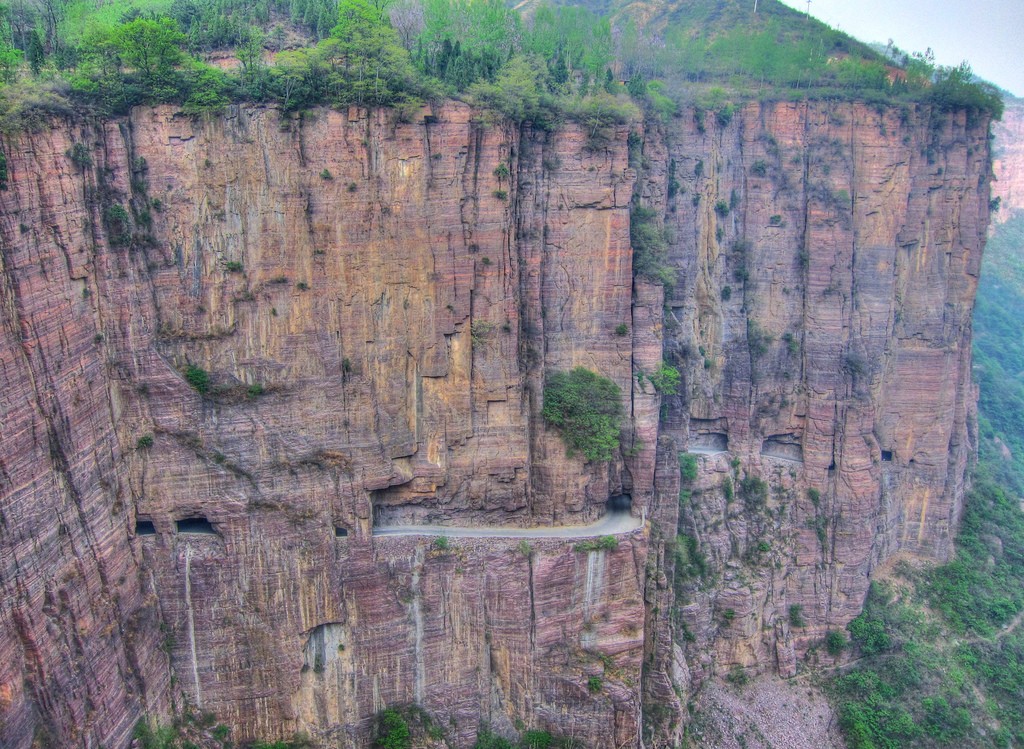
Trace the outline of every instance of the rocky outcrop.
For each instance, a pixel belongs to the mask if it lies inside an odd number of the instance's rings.
[[[1024,100],[1007,98],[1004,112],[1001,121],[993,123],[992,131],[995,137],[992,170],[994,177],[991,188],[993,198],[1000,198],[1000,209],[992,214],[993,225],[1004,221],[1015,211],[1024,210]]]
[[[942,560],[948,557],[962,502],[966,467],[974,441],[974,393],[970,375],[971,313],[988,214],[986,129],[959,117],[945,118],[928,111],[881,111],[857,105],[779,104],[745,106],[730,123],[685,121],[647,129],[645,154],[651,167],[638,187],[645,200],[663,210],[672,242],[668,261],[679,280],[666,302],[665,357],[685,372],[683,394],[669,400],[662,434],[696,453],[697,476],[680,497],[678,531],[689,546],[663,574],[676,577],[682,647],[693,680],[736,668],[773,669],[791,676],[808,650],[829,629],[841,629],[861,609],[871,570],[897,553]],[[666,648],[660,658],[666,673],[680,657]]]
[[[688,694],[711,675],[739,667],[794,673],[808,646],[858,613],[871,569],[898,552],[945,559],[959,511],[971,442],[970,315],[988,209],[985,130],[961,119],[843,105],[751,104],[727,123],[684,118],[596,140],[570,124],[552,133],[478,123],[469,107],[453,102],[402,122],[394,112],[322,112],[296,120],[253,106],[204,122],[162,108],[137,110],[123,123],[70,124],[4,141],[10,184],[1,193],[4,412],[0,493],[3,597],[0,616],[0,743],[124,747],[136,719],[190,706],[235,726],[235,739],[280,738],[301,730],[334,746],[366,746],[377,711],[415,702],[439,719],[452,746],[471,746],[482,723],[503,734],[534,726],[602,747],[667,745],[678,736]],[[627,417],[619,457],[603,465],[572,457],[540,416],[545,376],[582,365],[618,383]],[[604,513],[610,497],[626,497],[646,526],[600,548],[571,541],[374,537],[374,523],[535,526],[588,523]],[[668,228],[671,288],[633,277],[628,210],[635,191]],[[666,359],[684,373],[680,392],[663,399],[649,379]],[[680,454],[698,447],[696,479],[680,480]]]
[[[575,553],[570,544],[526,554],[481,542],[436,559],[419,544],[373,541],[372,520],[540,525],[586,522],[603,513],[610,495],[649,496],[652,480],[629,467],[652,462],[643,446],[608,467],[573,458],[539,417],[545,373],[582,365],[615,379],[631,412],[631,275],[628,210],[634,176],[626,163],[625,132],[596,149],[575,128],[544,136],[476,124],[466,106],[452,104],[403,124],[390,112],[321,112],[314,120],[288,121],[269,109],[239,109],[221,120],[197,123],[168,109],[139,110],[130,121],[81,132],[65,127],[10,143],[4,280],[9,284],[5,382],[13,404],[5,433],[5,528],[15,542],[5,607],[5,729],[14,747],[29,739],[41,716],[60,740],[120,745],[143,709],[165,710],[170,692],[238,727],[239,738],[337,730],[339,718],[350,746],[365,745],[371,717],[385,705],[417,702],[450,718],[460,745],[470,743],[482,719],[570,728],[602,745],[637,733],[636,691],[616,682],[638,683],[643,626],[643,536],[612,552]],[[84,658],[62,653],[55,638],[79,635],[118,676],[100,681],[84,678],[99,704],[118,706],[114,726],[56,712],[82,703],[65,690]],[[566,724],[596,665],[610,671],[600,697]],[[346,649],[310,672],[307,653],[327,632]],[[139,619],[141,648],[106,631]],[[185,381],[190,369],[210,378],[205,398]],[[45,660],[33,685],[29,653]],[[80,607],[101,606],[94,624]],[[333,691],[317,686],[334,673]],[[67,588],[83,602],[62,601]]]

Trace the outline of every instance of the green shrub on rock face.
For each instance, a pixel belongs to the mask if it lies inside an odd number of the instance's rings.
[[[201,394],[205,393],[209,390],[210,382],[210,374],[200,367],[190,364],[186,367],[185,376],[186,381],[196,390]]]
[[[799,604],[794,604],[789,606],[789,621],[792,627],[802,628],[807,626],[807,623],[803,615],[803,607]]]
[[[828,653],[833,656],[838,656],[845,648],[847,644],[846,639],[840,631],[831,630],[826,633],[825,642],[825,646]]]
[[[377,729],[378,737],[373,745],[379,749],[411,749],[411,735],[408,723],[398,711],[393,709],[386,709],[379,715]]]
[[[128,243],[131,237],[131,225],[130,216],[127,210],[121,204],[114,204],[107,207],[104,213],[104,218],[106,223],[111,244],[116,245],[124,245]]]
[[[573,548],[577,551],[585,552],[600,551],[615,551],[618,547],[618,541],[614,535],[607,535],[596,538],[587,539],[576,544]]]
[[[554,738],[549,732],[541,730],[528,730],[522,734],[520,741],[520,746],[523,749],[548,749],[553,746]]]
[[[496,734],[492,733],[487,729],[482,729],[479,733],[473,749],[514,749],[512,742],[505,738]]]
[[[633,271],[635,276],[670,286],[675,282],[674,271],[666,264],[668,244],[668,239],[665,231],[658,220],[656,211],[649,207],[634,205],[630,215],[630,241],[633,248]]]
[[[667,364],[663,364],[654,374],[649,375],[650,380],[658,392],[663,395],[670,395],[677,394],[681,380],[681,376],[678,370],[672,366]]]
[[[682,482],[688,484],[693,482],[698,477],[698,463],[695,456],[687,453],[679,453],[679,462]]]
[[[619,431],[623,412],[620,389],[614,382],[582,367],[578,367],[569,372],[558,372],[549,377],[544,390],[544,403],[542,414],[548,422],[558,428],[570,454],[579,452],[589,461],[608,461],[619,447]]]
[[[741,495],[748,510],[752,511],[762,509],[766,504],[768,497],[768,487],[767,483],[758,477],[746,476],[739,482],[739,490]]]

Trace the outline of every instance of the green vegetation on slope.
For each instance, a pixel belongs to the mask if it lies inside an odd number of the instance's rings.
[[[693,99],[694,81],[714,87],[697,95],[697,103],[728,123],[733,99],[754,95],[926,101],[938,107],[999,114],[1002,102],[990,87],[973,82],[969,68],[936,69],[926,56],[883,55],[772,0],[762,0],[756,16],[733,0],[701,0],[680,5],[658,35],[640,29],[626,16],[614,30],[609,19],[579,7],[537,7],[527,20],[498,0],[263,0],[253,3],[229,0],[47,0],[46,4],[0,6],[0,115],[7,130],[37,125],[48,116],[88,108],[103,115],[118,114],[137,104],[178,103],[191,115],[217,111],[232,101],[278,102],[286,112],[317,106],[396,106],[402,113],[434,97],[460,96],[514,120],[549,128],[566,117],[582,121],[598,145],[610,126],[624,123],[638,115],[629,95],[653,115],[668,118]],[[210,65],[212,50],[230,50],[235,59],[222,66]]]
[[[979,421],[981,460],[999,484],[1019,496],[1024,496],[1024,338],[1020,335],[1024,316],[1024,213],[1017,213],[1000,225],[987,244],[975,312],[974,335],[974,375],[980,386]],[[1008,458],[1000,444],[1008,448]]]
[[[841,726],[852,749],[891,747],[1007,747],[1024,745],[1024,627],[1019,626],[1024,613],[1024,516],[1020,505],[1024,487],[1024,349],[1019,332],[1024,316],[1024,216],[1016,216],[997,229],[987,248],[975,317],[975,372],[980,381],[981,450],[972,490],[967,497],[955,558],[947,564],[925,570],[899,569],[895,583],[874,585],[862,615],[849,624],[852,643],[862,658],[847,672],[833,678],[828,688],[839,712]]]
[[[627,75],[650,79],[664,79],[675,96],[696,82],[713,84],[740,96],[868,99],[880,102],[918,101],[932,104],[944,110],[964,108],[975,114],[990,113],[998,117],[1002,110],[1001,98],[992,86],[975,83],[968,65],[950,68],[936,67],[930,54],[909,55],[891,47],[885,56],[845,34],[773,0],[760,0],[756,15],[750,3],[733,0],[694,0],[673,5],[659,33],[640,30],[627,21],[621,33],[620,55]]]
[[[597,145],[611,125],[623,124],[640,115],[621,84],[612,79],[613,48],[610,22],[580,8],[541,8],[527,24],[499,0],[399,0],[395,3],[366,0],[267,0],[246,5],[233,0],[118,0],[104,5],[97,0],[52,1],[52,22],[45,23],[41,11],[0,7],[0,113],[7,130],[36,126],[49,115],[64,115],[85,106],[102,115],[121,114],[136,104],[179,103],[187,114],[216,112],[232,101],[276,102],[286,111],[299,111],[315,106],[394,106],[404,113],[430,99],[459,95],[512,120],[549,127],[566,117],[582,122]],[[236,59],[223,69],[203,61],[216,49],[228,49]]]

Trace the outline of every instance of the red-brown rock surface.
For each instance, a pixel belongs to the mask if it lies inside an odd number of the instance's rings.
[[[400,123],[393,112],[326,112],[291,121],[266,108],[236,108],[223,118],[197,122],[160,107],[102,127],[66,124],[4,141],[10,185],[0,196],[3,323],[0,446],[0,744],[124,747],[137,719],[191,705],[235,726],[235,739],[286,737],[301,730],[334,746],[366,747],[374,715],[386,706],[418,702],[444,726],[452,746],[471,746],[481,722],[502,733],[535,726],[603,747],[671,745],[691,687],[737,665],[792,673],[809,644],[858,613],[872,568],[898,550],[940,559],[949,553],[971,441],[970,315],[988,207],[985,132],[954,116],[930,131],[927,111],[901,117],[853,105],[749,105],[723,128],[683,118],[646,132],[640,196],[666,216],[675,289],[633,279],[628,214],[637,174],[627,162],[627,129],[596,147],[573,125],[550,134],[477,123],[465,105],[449,104]],[[545,375],[582,364],[620,385],[628,418],[621,457],[599,466],[571,457],[540,416]],[[424,539],[372,537],[373,522],[539,525],[588,523],[622,492],[649,524],[608,551],[576,551],[572,541],[459,538],[444,550]],[[730,453],[701,456],[689,499],[681,504],[678,451],[722,439]],[[645,376],[658,370],[663,352],[685,375],[680,395],[662,399]],[[680,532],[695,539],[687,554],[707,560],[705,578],[679,576]],[[210,373],[211,392],[201,397],[183,376],[190,364]],[[176,534],[176,521],[205,517],[216,534]],[[91,164],[69,158],[75,142],[89,149]],[[808,627],[795,629],[787,612],[796,604]],[[152,522],[156,535],[136,535],[137,521]]]
[[[679,604],[690,642],[683,646],[692,679],[742,666],[794,674],[806,649],[859,613],[872,569],[898,551],[934,560],[947,558],[961,509],[965,470],[973,444],[974,394],[970,376],[970,320],[988,212],[986,129],[955,115],[930,131],[925,108],[906,116],[855,105],[782,104],[746,106],[729,125],[684,121],[646,132],[653,166],[639,186],[648,201],[665,209],[679,281],[667,302],[666,358],[685,371],[683,397],[671,400],[663,432],[683,448],[728,441],[728,453],[696,455],[699,470],[679,519],[679,532],[695,540],[708,570],[703,577],[679,579]],[[678,184],[668,196],[668,164]]]
[[[1024,99],[1007,99],[1005,109],[1001,121],[993,123],[992,129],[995,136],[995,144],[992,171],[995,178],[992,184],[992,196],[1000,198],[1000,209],[992,215],[993,224],[1005,220],[1014,211],[1024,210]]]

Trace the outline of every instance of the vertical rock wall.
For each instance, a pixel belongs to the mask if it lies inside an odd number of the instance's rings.
[[[600,746],[628,742],[638,733],[637,691],[642,644],[645,537],[640,533],[613,552],[574,552],[570,541],[524,551],[512,543],[479,541],[436,555],[427,540],[385,543],[370,536],[373,521],[532,525],[585,523],[603,514],[609,495],[634,491],[639,515],[652,481],[622,461],[594,466],[572,457],[539,417],[545,373],[582,365],[616,380],[631,414],[631,335],[631,274],[628,211],[634,176],[626,164],[624,132],[595,148],[574,128],[541,135],[474,123],[468,107],[452,104],[403,124],[390,112],[323,112],[297,122],[251,107],[204,124],[163,109],[137,111],[130,121],[89,128],[60,127],[7,144],[11,183],[5,195],[6,377],[11,406],[4,430],[6,532],[21,540],[4,579],[14,593],[4,606],[4,737],[18,747],[43,723],[65,744],[85,739],[121,747],[142,711],[166,712],[170,696],[236,726],[238,737],[286,737],[296,730],[365,746],[374,714],[386,706],[416,702],[447,720],[458,745],[471,744],[482,719],[509,730],[514,723],[573,731]],[[72,673],[89,662],[59,647],[96,650],[97,673],[123,671],[101,681]],[[74,677],[118,709],[96,709],[67,689]],[[190,367],[210,374],[205,398],[185,381]],[[602,694],[588,700],[587,678],[607,671]],[[205,520],[211,533],[178,533],[182,520]],[[139,619],[141,646],[118,629]],[[136,535],[137,521],[153,524],[154,535]],[[642,468],[647,451],[639,447],[629,460]],[[93,724],[90,708],[114,725]],[[79,633],[84,643],[60,645]]]
[[[995,138],[992,170],[994,178],[991,188],[993,198],[999,198],[1000,203],[998,211],[992,213],[992,223],[996,224],[1005,220],[1015,211],[1024,210],[1024,100],[1007,98],[1004,112],[1000,122],[994,123],[992,128]]]
[[[689,666],[682,683],[738,668],[773,669],[790,676],[807,650],[830,629],[840,629],[859,612],[872,570],[899,554],[941,561],[949,556],[963,498],[965,471],[974,440],[974,392],[970,376],[970,319],[988,216],[988,151],[985,125],[920,109],[783,103],[745,106],[725,125],[709,112],[704,121],[685,119],[647,129],[645,151],[651,167],[638,186],[644,200],[664,211],[671,241],[668,261],[680,280],[666,302],[665,358],[685,371],[683,394],[669,404],[663,431],[696,460],[699,473],[680,498],[679,533],[690,545],[674,567],[680,621],[675,631]],[[674,660],[665,648],[663,670]]]
[[[794,673],[808,646],[858,613],[871,570],[900,552],[942,560],[950,551],[971,444],[970,315],[988,209],[986,130],[959,117],[848,105],[749,104],[727,123],[683,117],[645,129],[641,163],[628,164],[626,128],[598,144],[570,124],[552,134],[479,123],[467,107],[453,103],[401,123],[393,112],[319,112],[298,121],[252,106],[204,123],[166,109],[139,109],[124,123],[55,126],[3,142],[11,177],[0,197],[3,421],[0,425],[0,586],[0,744],[124,747],[136,719],[191,705],[236,726],[236,739],[286,737],[299,729],[338,747],[366,746],[375,712],[415,701],[439,718],[454,746],[470,746],[482,721],[503,733],[534,726],[604,746],[669,745],[679,733],[687,694],[712,674],[740,666]],[[621,457],[599,466],[571,457],[539,416],[545,375],[583,365],[617,382],[628,418]],[[373,537],[374,522],[528,526],[589,523],[620,493],[649,524],[610,550],[577,551],[572,541],[457,540],[443,549],[425,539]],[[668,228],[673,289],[633,278],[628,216],[635,187]],[[684,374],[681,392],[662,400],[649,380],[664,354]],[[679,453],[696,450],[697,479],[681,482]],[[204,397],[185,380],[190,367],[211,377]],[[212,533],[177,532],[190,519]]]

